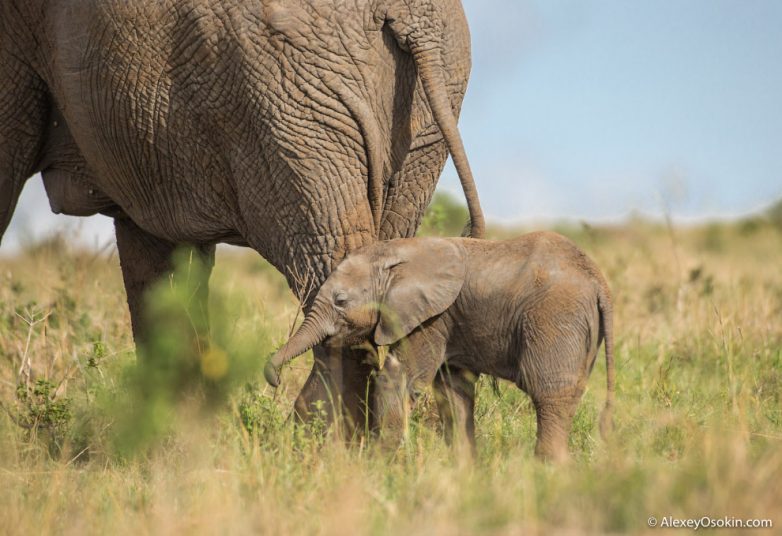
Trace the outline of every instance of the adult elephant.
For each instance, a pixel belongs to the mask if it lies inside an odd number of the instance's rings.
[[[410,236],[416,231],[450,149],[469,201],[473,236],[481,236],[484,222],[456,123],[470,68],[469,35],[460,0],[0,0],[0,237],[5,231],[26,178],[41,170],[53,211],[78,215],[102,213],[115,217],[117,242],[136,341],[144,341],[144,317],[141,297],[152,281],[170,272],[170,253],[180,244],[194,245],[211,265],[216,242],[250,246],[281,271],[306,306],[308,289],[319,285],[347,252],[376,240]],[[315,366],[295,405],[298,414],[306,418],[314,401],[330,404],[337,393],[353,422],[365,422],[361,410],[370,370],[357,355],[331,355],[317,348]]]

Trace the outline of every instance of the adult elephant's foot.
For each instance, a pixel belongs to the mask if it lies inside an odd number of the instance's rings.
[[[314,350],[315,362],[312,370],[294,405],[295,416],[303,423],[322,421],[325,426],[334,426],[338,434],[349,440],[358,440],[374,428],[374,419],[368,403],[372,398],[374,390],[373,367],[367,363],[365,350],[331,349],[318,346]]]

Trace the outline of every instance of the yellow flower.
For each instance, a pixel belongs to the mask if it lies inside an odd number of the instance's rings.
[[[215,347],[210,347],[201,357],[201,373],[207,378],[214,380],[218,380],[224,377],[227,373],[229,364],[226,352],[219,348]]]

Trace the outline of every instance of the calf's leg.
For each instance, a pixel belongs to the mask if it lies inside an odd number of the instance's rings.
[[[535,450],[536,456],[544,460],[556,462],[564,462],[569,458],[568,447],[568,439],[575,413],[584,389],[574,388],[563,393],[540,395],[533,400],[537,416],[537,440]]]
[[[435,377],[434,384],[434,391],[439,414],[443,425],[446,442],[460,452],[467,451],[471,456],[475,456],[475,428],[474,424],[475,384],[477,380],[477,375],[468,370],[446,365],[442,366]]]

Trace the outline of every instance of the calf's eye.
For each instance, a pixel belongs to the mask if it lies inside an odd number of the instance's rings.
[[[341,292],[334,295],[334,302],[335,306],[340,307],[344,307],[347,303],[348,299],[346,294]]]

